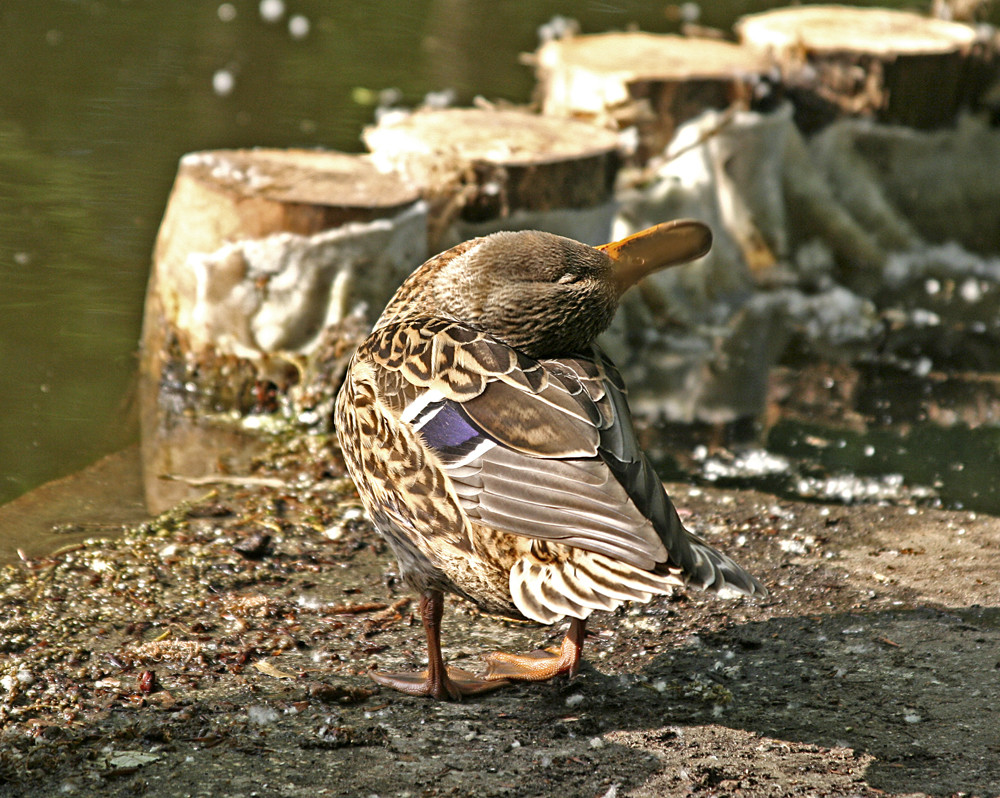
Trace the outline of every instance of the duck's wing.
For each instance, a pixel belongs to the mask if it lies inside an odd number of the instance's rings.
[[[669,555],[669,566],[678,566],[688,581],[706,589],[764,596],[767,592],[757,580],[731,559],[685,528],[655,469],[639,445],[627,401],[624,382],[613,363],[595,346],[590,358],[566,358],[558,361],[558,367],[571,369],[575,380],[586,388],[586,396],[600,408],[606,421],[600,425],[599,459],[624,489],[636,511],[652,524]]]
[[[418,323],[388,326],[369,339],[369,355],[377,363],[380,394],[403,424],[416,433],[447,477],[463,511],[472,520],[495,529],[538,540],[556,542],[604,556],[653,573],[681,572],[688,581],[712,590],[728,589],[744,593],[763,593],[763,588],[733,561],[684,529],[654,470],[638,446],[619,374],[597,349],[585,356],[534,361],[486,334],[452,321],[422,320]]]

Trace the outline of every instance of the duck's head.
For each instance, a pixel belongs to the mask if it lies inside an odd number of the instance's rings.
[[[610,325],[623,293],[650,273],[700,257],[709,251],[712,238],[709,228],[698,221],[682,220],[660,224],[622,240],[595,248],[564,237],[537,231],[501,232],[460,245],[426,262],[408,279],[383,316],[398,317],[403,308],[424,315],[445,315],[487,332],[533,358],[561,356],[582,350]]]

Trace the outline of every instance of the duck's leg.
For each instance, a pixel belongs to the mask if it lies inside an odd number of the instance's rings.
[[[506,685],[501,676],[483,680],[462,669],[445,665],[440,645],[440,626],[443,613],[444,599],[442,591],[428,590],[421,595],[419,603],[420,613],[427,638],[428,668],[422,672],[412,673],[384,673],[374,670],[369,672],[370,677],[378,683],[411,695],[432,697],[441,700],[459,700],[464,696],[487,692]]]
[[[487,670],[484,678],[488,680],[511,680],[544,681],[564,672],[571,678],[577,674],[580,664],[585,633],[586,620],[573,618],[560,649],[539,650],[526,655],[519,655],[502,652],[492,652],[484,657],[487,663]]]

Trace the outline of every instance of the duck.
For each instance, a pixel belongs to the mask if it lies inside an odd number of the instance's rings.
[[[765,596],[763,585],[730,558],[685,528],[651,463],[639,446],[621,375],[595,341],[611,323],[624,292],[651,273],[703,257],[711,249],[711,229],[694,219],[662,223],[615,242],[595,247],[540,230],[502,231],[462,243],[424,262],[403,282],[349,363],[335,406],[335,426],[346,464],[370,520],[395,554],[402,580],[416,594],[427,647],[427,668],[417,672],[368,671],[377,684],[415,696],[457,701],[521,681],[538,682],[579,673],[589,615],[693,586],[727,596]],[[445,595],[459,596],[488,614],[549,625],[570,620],[560,647],[523,654],[496,651],[484,655],[485,669],[477,674],[445,663],[440,645]]]

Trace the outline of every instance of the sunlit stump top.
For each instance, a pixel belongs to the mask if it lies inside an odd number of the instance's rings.
[[[350,297],[341,297],[339,307],[329,307],[332,284],[340,270],[335,257],[339,245],[375,229],[391,229],[399,217],[420,201],[419,192],[397,175],[381,172],[366,156],[317,151],[256,149],[200,152],[183,157],[157,239],[147,307],[147,322],[159,311],[181,336],[183,348],[194,351],[209,348],[226,355],[253,356],[282,350],[300,352],[307,349],[323,323],[350,310]],[[406,263],[395,274],[354,280],[354,286],[368,302],[384,302],[394,289],[393,282],[416,264]],[[421,230],[410,248],[417,264],[425,254]],[[372,291],[361,290],[361,282],[386,282]]]
[[[621,129],[635,126],[639,135],[636,154],[640,162],[661,151],[669,143],[677,126],[710,108],[720,110],[731,106],[750,107],[761,77],[768,67],[768,60],[759,53],[733,43],[711,39],[632,32],[580,36],[546,42],[533,56],[544,114],[589,119]]]
[[[426,111],[383,118],[378,125],[366,129],[363,136],[376,164],[385,169],[399,171],[418,184],[431,204],[429,228],[430,250],[437,251],[467,238],[497,229],[533,227],[569,236],[594,244],[605,243],[610,232],[610,207],[617,168],[617,135],[590,124],[551,119],[515,109],[469,108]]]
[[[742,43],[773,58],[780,68],[787,89],[797,107],[796,121],[806,130],[813,130],[842,115],[871,116],[879,121],[922,128],[935,128],[950,124],[962,106],[974,104],[995,76],[990,48],[978,42],[975,31],[967,25],[924,17],[914,13],[875,8],[851,8],[839,6],[797,6],[746,16],[735,25]]]

